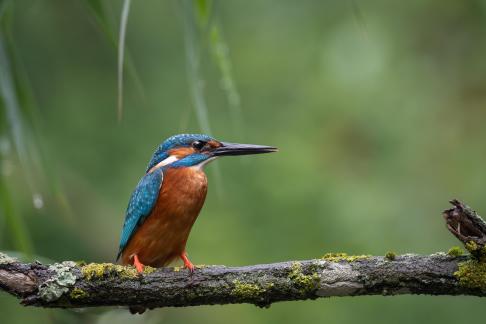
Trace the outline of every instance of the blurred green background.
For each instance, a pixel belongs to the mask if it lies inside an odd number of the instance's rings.
[[[441,213],[450,198],[463,199],[481,213],[486,214],[484,162],[486,158],[486,1],[477,1],[179,1],[132,1],[127,25],[122,118],[117,120],[117,41],[123,1],[72,0],[17,1],[0,0],[0,250],[48,262],[66,260],[113,261],[128,199],[158,143],[175,133],[208,131],[220,140],[279,146],[278,154],[224,159],[207,167],[210,187],[206,203],[189,239],[188,250],[193,263],[243,265],[313,258],[332,252],[384,255],[388,251],[429,254],[458,244],[445,228]],[[0,311],[3,323],[107,323],[120,322],[177,323],[181,322],[236,323],[328,322],[333,323],[432,323],[481,322],[486,316],[485,301],[478,298],[417,296],[338,298],[273,304],[268,310],[249,305],[212,306],[155,310],[135,318],[122,309],[72,311],[25,308],[7,294],[0,293]]]

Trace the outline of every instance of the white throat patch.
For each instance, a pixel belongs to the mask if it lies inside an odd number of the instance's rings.
[[[216,159],[218,157],[212,157],[208,159],[207,159],[200,163],[191,167],[192,168],[197,170],[201,170],[205,165],[212,161]]]

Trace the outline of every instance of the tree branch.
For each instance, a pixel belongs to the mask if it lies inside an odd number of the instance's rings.
[[[72,262],[67,262],[45,265],[38,263],[21,263],[0,253],[0,288],[21,299],[21,304],[44,307],[73,308],[103,306],[136,306],[145,308],[240,303],[250,303],[264,307],[279,301],[302,300],[333,296],[388,295],[413,294],[486,296],[486,264],[474,256],[461,256],[457,248],[447,254],[441,253],[425,256],[409,254],[397,256],[391,253],[384,257],[376,256],[348,256],[344,254],[328,254],[319,259],[240,267],[208,266],[197,267],[192,276],[186,269],[174,268],[155,269],[148,267],[143,274],[138,274],[134,268],[111,264],[91,264],[79,265]],[[463,211],[469,207],[459,203],[451,210],[444,212],[449,229],[470,238],[469,231],[457,230],[461,217],[448,217],[459,207]],[[448,218],[454,219],[454,223],[449,223]]]

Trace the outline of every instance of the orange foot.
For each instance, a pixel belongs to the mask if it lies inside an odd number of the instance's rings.
[[[139,260],[137,255],[135,254],[133,258],[133,264],[137,270],[138,273],[140,273],[144,271],[144,266]]]
[[[191,273],[194,271],[194,266],[188,258],[187,255],[186,251],[185,251],[181,254],[180,258],[183,260],[184,264],[184,267],[188,268]]]

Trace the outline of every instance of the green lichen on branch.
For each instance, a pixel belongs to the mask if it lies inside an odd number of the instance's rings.
[[[76,287],[76,288],[73,289],[70,294],[71,299],[76,300],[83,299],[89,296],[89,294],[85,291],[82,289]]]
[[[486,263],[475,259],[472,259],[465,262],[460,263],[458,271],[455,272],[454,275],[458,280],[460,285],[469,288],[477,289],[486,290]]]
[[[70,288],[74,285],[76,281],[76,277],[72,270],[77,265],[71,261],[66,261],[61,263],[57,263],[49,266],[48,270],[54,273],[51,278],[40,285],[39,290],[39,294],[42,299],[48,302],[54,301],[60,298],[64,293],[68,292]]]
[[[323,260],[334,262],[346,261],[347,262],[354,262],[354,261],[367,259],[371,257],[370,255],[349,255],[345,253],[326,253],[325,255],[320,258]]]
[[[92,280],[100,279],[106,276],[109,277],[116,277],[130,279],[136,278],[138,275],[137,270],[133,267],[129,266],[125,266],[109,263],[91,263],[81,267],[81,271],[85,279],[89,281]],[[156,270],[150,267],[145,267],[144,273],[150,273]]]
[[[389,261],[394,261],[396,258],[396,253],[392,251],[388,251],[385,255],[385,259]]]
[[[234,286],[233,290],[231,292],[232,295],[244,298],[245,299],[256,299],[260,297],[266,290],[266,289],[257,284],[251,283],[245,283],[239,280],[234,280],[233,282]]]
[[[312,291],[318,288],[318,284],[320,278],[317,272],[309,274],[303,274],[302,264],[299,262],[293,262],[291,266],[291,270],[289,274],[288,273],[288,278],[296,284],[299,290],[303,294]]]
[[[449,256],[456,257],[460,256],[464,254],[464,251],[458,246],[454,246],[450,248],[447,253]]]

